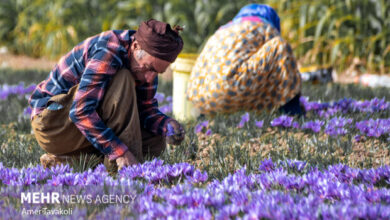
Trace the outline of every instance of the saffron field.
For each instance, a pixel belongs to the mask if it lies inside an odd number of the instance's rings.
[[[354,85],[341,85],[337,84],[319,85],[304,84],[301,101],[307,112],[304,117],[290,117],[279,112],[256,114],[252,112],[241,112],[231,115],[218,115],[214,117],[201,117],[185,123],[187,137],[180,146],[169,146],[160,158],[150,158],[143,164],[125,168],[118,172],[108,170],[96,159],[76,161],[46,170],[39,165],[39,158],[43,153],[33,136],[29,122],[30,110],[27,106],[27,99],[37,83],[44,79],[47,73],[35,71],[16,71],[0,68],[0,219],[168,219],[348,219],[390,219],[390,91],[385,88],[365,88]],[[161,82],[156,96],[161,110],[168,115],[172,115],[172,85],[168,82]],[[21,195],[29,192],[47,195],[54,193],[60,194],[60,202],[41,202],[33,203],[22,199]],[[111,200],[103,199],[103,195],[113,196]],[[120,200],[124,195],[128,195],[127,200]],[[69,200],[69,196],[73,196],[74,200]]]

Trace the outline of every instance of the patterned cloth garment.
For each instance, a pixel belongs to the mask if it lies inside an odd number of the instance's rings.
[[[36,88],[29,100],[29,103],[32,108],[31,118],[39,114],[45,109],[50,98],[56,95],[67,93],[74,85],[79,84],[79,88],[76,93],[74,101],[70,110],[70,117],[73,122],[90,143],[104,154],[108,154],[112,160],[123,154],[128,148],[102,120],[96,111],[104,96],[107,87],[111,79],[121,68],[125,68],[129,69],[129,58],[128,51],[133,40],[132,35],[136,32],[131,30],[116,30],[114,31],[107,31],[87,39],[75,47],[67,54],[61,58],[59,62],[50,73],[47,79],[40,83]],[[157,90],[158,80],[157,76],[153,83],[137,84],[136,89],[138,108],[141,126],[152,133],[161,135],[166,133],[166,124],[172,119],[159,111],[157,101],[154,97]],[[49,109],[58,109],[62,107],[57,105],[55,106],[49,106]]]
[[[301,79],[293,52],[290,46],[285,40],[280,37],[279,31],[267,22],[263,22],[255,19],[242,19],[238,22],[231,22],[221,28],[209,38],[198,58],[192,70],[188,86],[187,97],[202,114],[213,114],[218,112],[229,113],[243,110],[248,111],[271,111],[281,106],[286,103],[299,93],[301,88]]]

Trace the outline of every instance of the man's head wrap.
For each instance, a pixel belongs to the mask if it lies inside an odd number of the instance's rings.
[[[164,22],[159,21],[152,19],[141,23],[138,29],[134,35],[135,38],[143,50],[144,50],[149,54],[153,56],[169,62],[174,62],[178,55],[181,51],[183,47],[183,41],[178,32],[183,29],[177,26],[172,30],[171,26]]]

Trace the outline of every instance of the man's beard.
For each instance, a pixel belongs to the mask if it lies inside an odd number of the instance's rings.
[[[142,79],[143,73],[142,68],[134,67],[136,68],[132,68],[131,72],[132,72],[136,82],[139,84],[143,84],[147,81],[143,78]]]

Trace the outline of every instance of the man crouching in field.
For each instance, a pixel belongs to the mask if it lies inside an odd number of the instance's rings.
[[[138,30],[107,31],[87,39],[75,47],[67,54],[63,56],[47,78],[37,86],[29,101],[32,108],[31,120],[34,133],[39,144],[47,153],[41,156],[41,164],[46,167],[63,162],[73,156],[84,154],[103,154],[106,161],[113,165],[117,165],[118,169],[141,162],[146,155],[157,156],[165,149],[166,141],[170,144],[180,144],[184,138],[185,132],[181,124],[159,111],[157,100],[153,98],[156,93],[158,82],[158,73],[163,73],[174,60],[183,48],[183,42],[179,34],[180,27],[171,28],[169,24],[152,19],[141,23]],[[167,136],[168,130],[172,135]]]

